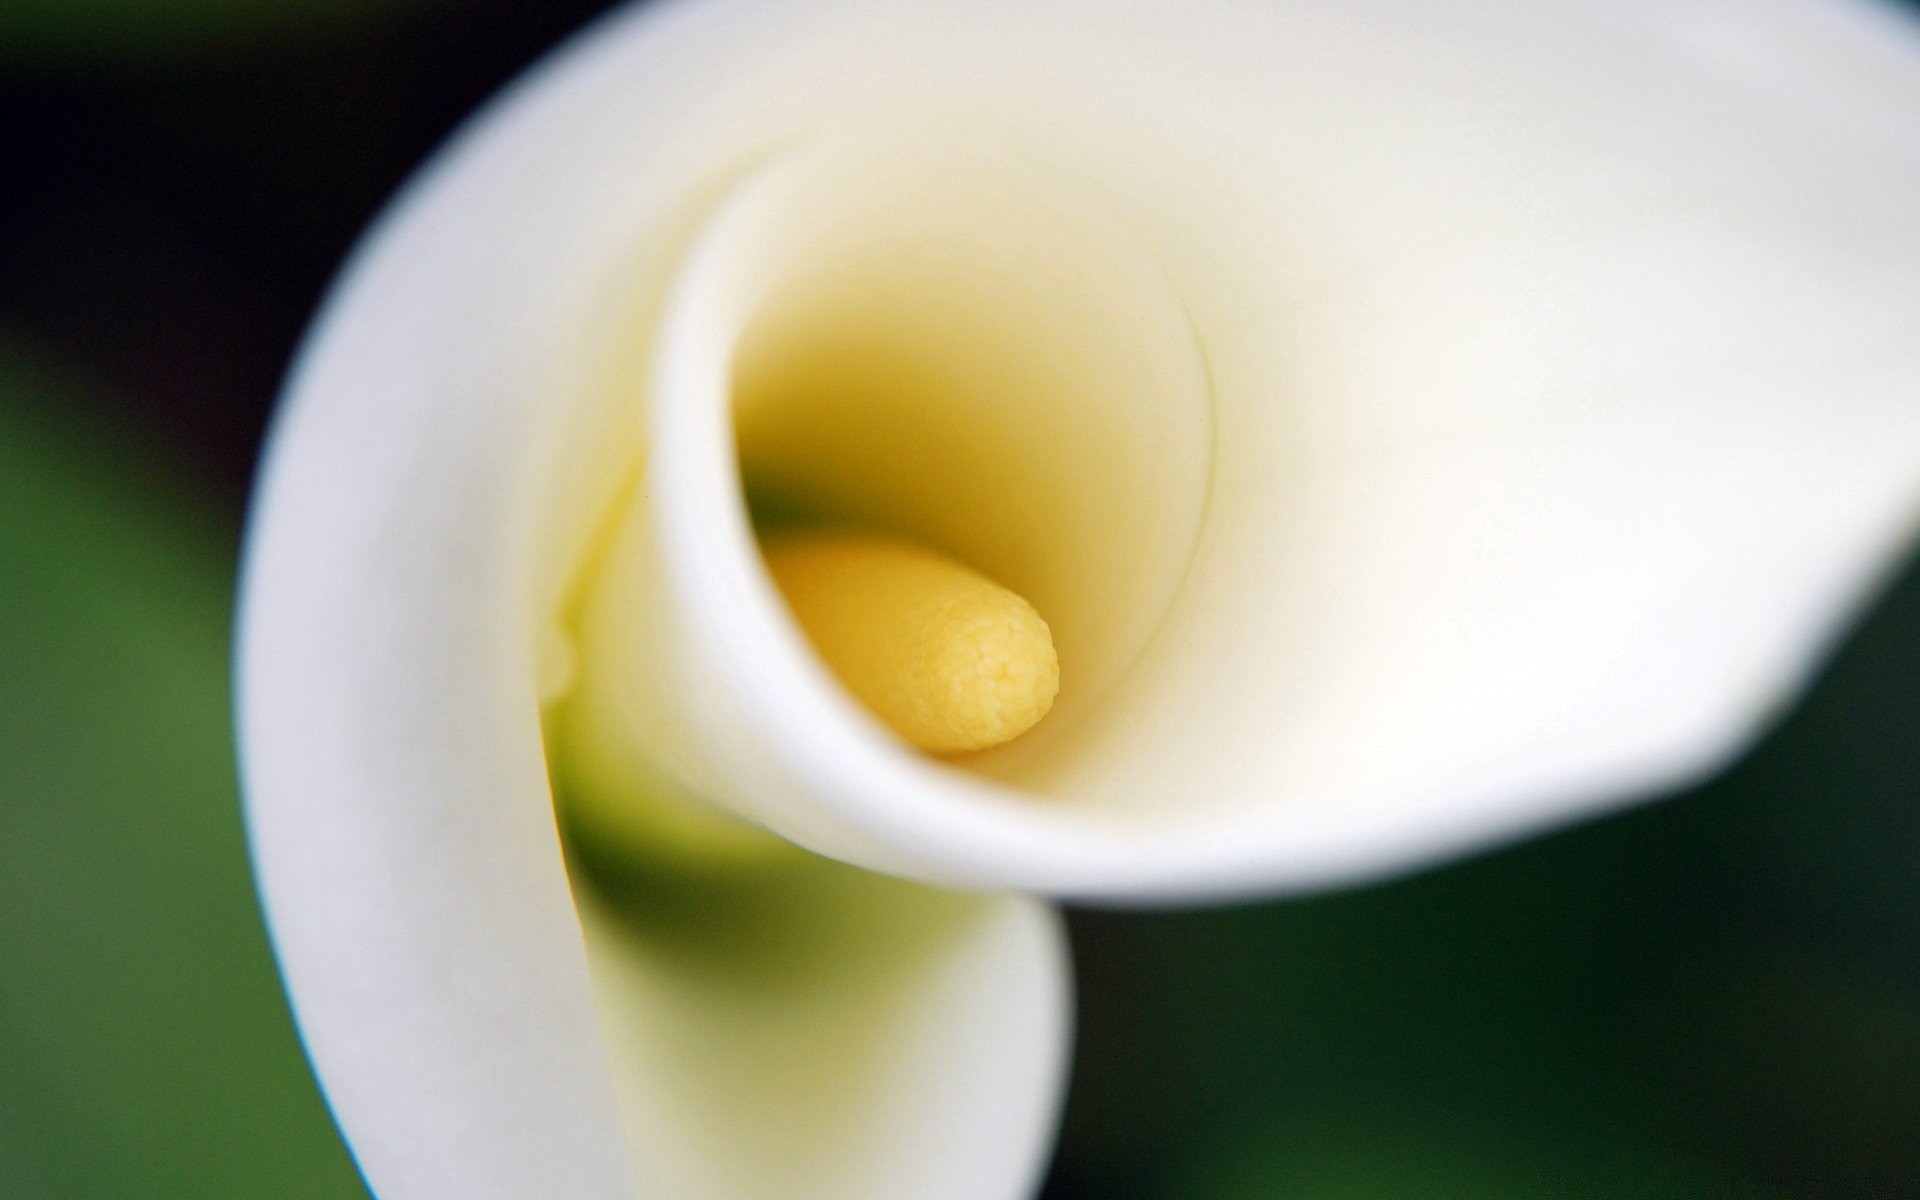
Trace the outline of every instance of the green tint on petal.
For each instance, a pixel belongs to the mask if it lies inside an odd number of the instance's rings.
[[[1027,1194],[1019,1174],[1037,1169],[1050,1135],[1066,1025],[1064,953],[1056,914],[1036,900],[933,889],[837,863],[764,836],[764,847],[652,814],[609,827],[605,800],[577,804],[563,775],[560,792],[571,833],[571,866],[610,1067],[645,1196],[752,1197],[983,1196]]]
[[[256,911],[235,794],[230,738],[227,654],[232,549],[214,513],[185,499],[173,481],[97,430],[79,437],[54,412],[61,389],[0,347],[0,707],[0,1192],[76,1200],[313,1200],[364,1196],[300,1055]]]
[[[677,1133],[672,1151],[709,1164],[700,1173],[732,1180],[740,1195],[814,1194],[825,1180],[858,1175],[861,1154],[845,1145],[874,1125],[874,1113],[887,1110],[896,1056],[942,958],[996,911],[978,897],[928,889],[794,851],[784,860],[668,873],[612,866],[600,872],[595,890],[608,907],[586,914],[597,986],[616,1060],[633,1064],[624,1074],[644,1081],[646,1092],[666,1096],[659,1113]]]

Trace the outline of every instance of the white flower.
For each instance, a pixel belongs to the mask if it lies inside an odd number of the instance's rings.
[[[1593,813],[1720,765],[1787,699],[1914,525],[1920,462],[1920,38],[1894,13],[1854,0],[1119,0],[681,0],[609,18],[533,74],[464,133],[382,222],[341,282],[291,382],[249,542],[241,664],[249,820],[277,944],[310,1050],[359,1161],[383,1198],[1016,1197],[1038,1177],[1063,1074],[1067,970],[1047,895],[1142,903],[1239,897],[1373,877]],[[745,485],[907,530],[987,567],[1046,613],[1060,647],[1061,704],[1027,737],[956,767],[906,749],[836,689],[769,585],[741,492]],[[747,833],[689,808],[668,841],[705,865],[643,873],[624,902],[569,883],[549,800],[549,766],[601,800],[627,785],[698,798],[884,878],[810,859],[718,864]],[[618,810],[585,800],[580,819],[617,841]]]

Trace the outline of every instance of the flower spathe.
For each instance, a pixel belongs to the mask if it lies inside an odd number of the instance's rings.
[[[1920,491],[1920,39],[1892,12],[1842,0],[1638,4],[1461,0],[1218,4],[686,0],[615,15],[536,72],[459,138],[374,232],[331,300],[291,382],[250,537],[240,669],[249,820],[276,941],[314,1061],[363,1168],[382,1197],[755,1196],[1008,1197],[1030,1191],[1043,1157],[1064,1063],[1065,957],[1042,893],[1145,902],[1269,893],[1397,870],[1601,809],[1722,762],[1785,700],[1911,529]],[[1062,681],[1055,712],[1023,739],[958,767],[908,752],[838,692],[785,613],[760,561],[745,493],[785,492],[943,544],[1029,598],[1055,629]],[[745,940],[687,955],[571,890],[553,819],[542,701],[587,699],[613,774],[639,763],[707,802],[857,867],[984,893],[944,894],[807,859],[740,910],[821,953],[811,974]]]

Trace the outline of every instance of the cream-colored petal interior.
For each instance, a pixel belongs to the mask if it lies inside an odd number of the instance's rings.
[[[1244,894],[1386,871],[1576,815],[1714,763],[1791,693],[1910,527],[1920,463],[1919,43],[1907,18],[1869,0],[1255,0],[678,0],[615,16],[508,95],[409,192],[345,275],[293,378],[250,540],[241,669],[249,821],[277,942],[308,1045],[368,1178],[385,1197],[631,1196],[612,1091],[635,1113],[633,1078],[685,1079],[619,1013],[683,1020],[726,962],[606,999],[647,955],[596,929],[589,971],[549,811],[548,772],[587,792],[671,798],[636,821],[572,805],[590,837],[664,844],[716,874],[776,869],[756,822],[855,863],[937,881],[1127,898]],[[884,735],[814,662],[761,568],[748,494],[763,507],[894,526],[1007,575],[1061,634],[1061,703],[1028,737],[964,765],[932,763]],[[928,932],[977,982],[1008,981],[1028,1024],[959,1062],[931,1054],[930,1020],[905,1037],[955,1087],[1001,1080],[1039,1128],[1053,1081],[1010,1074],[1058,1003],[1057,949],[986,958]],[[998,1156],[969,1140],[902,1142],[993,1164],[1006,1195],[1034,1168],[1032,1142],[1009,1135]],[[899,1109],[921,1126],[993,1130],[1003,1097],[983,1085],[963,1110]]]
[[[1208,373],[1186,311],[1148,246],[1071,178],[1056,177],[1008,143],[954,135],[925,145],[873,134],[778,158],[729,199],[719,248],[740,271],[724,374],[744,496],[760,527],[852,528],[898,537],[961,560],[1030,601],[1050,626],[1065,682],[1053,713],[1009,747],[969,758],[971,769],[1004,774],[1089,716],[1148,644],[1186,573],[1206,500],[1212,448]],[[677,637],[675,603],[649,573],[652,505],[659,493],[650,480],[621,498],[625,511],[582,611],[579,654],[588,664],[579,709],[585,723],[609,727],[595,745],[604,758],[630,747],[635,773],[675,763],[666,773],[700,793],[718,786],[686,744],[677,691],[663,690],[647,663],[670,647],[640,644],[648,628]]]
[[[707,216],[669,287],[647,395],[649,461],[625,533],[662,621],[652,677],[628,677],[631,741],[708,799],[830,854],[932,880],[1100,895],[1217,894],[1309,884],[1391,869],[1591,811],[1717,763],[1784,702],[1910,526],[1920,468],[1920,407],[1914,400],[1920,147],[1886,115],[1904,94],[1878,45],[1813,5],[1755,9],[1744,59],[1703,48],[1700,22],[1571,4],[1525,13],[1435,3],[1172,14],[1123,5],[1043,70],[1000,37],[941,23],[874,28],[880,62],[922,53],[933,66],[912,89],[882,67],[839,80],[847,99],[910,90],[916,110],[879,128],[861,102],[759,162]],[[858,523],[913,536],[975,564],[1031,599],[1061,639],[1061,698],[1055,714],[1007,748],[947,764],[905,752],[844,698],[806,649],[758,566],[753,521]],[[1128,74],[1147,45],[1177,87],[1143,93]],[[1034,39],[1062,36],[1067,17],[1023,14]],[[992,82],[960,104],[949,75]]]
[[[699,1200],[739,1200],[776,1195],[801,1200],[910,1196],[938,1200],[1021,1195],[1031,1187],[1049,1147],[1068,1016],[1056,916],[1037,901],[938,892],[798,853],[778,867],[730,872],[642,868],[605,858],[579,899],[616,1091],[643,1194]]]
[[[1211,448],[1211,401],[1203,358],[1184,309],[1148,246],[1081,184],[1048,177],[1042,164],[1021,158],[1011,136],[992,142],[919,130],[916,142],[885,142],[788,164],[754,201],[762,226],[752,253],[768,268],[732,362],[732,404],[742,481],[762,521],[846,525],[897,534],[965,561],[1034,604],[1051,627],[1068,686],[1044,730],[1072,725],[1122,676],[1159,621],[1184,573],[1203,509]]]

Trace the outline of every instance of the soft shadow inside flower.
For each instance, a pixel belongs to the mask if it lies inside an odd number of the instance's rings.
[[[946,146],[933,153],[829,151],[792,157],[745,184],[748,197],[715,217],[749,304],[725,361],[742,511],[750,511],[776,562],[760,564],[771,592],[782,542],[830,531],[966,565],[1043,614],[1062,684],[1055,712],[1008,745],[947,760],[984,773],[1013,770],[1026,743],[1081,718],[1140,653],[1179,587],[1204,505],[1209,453],[1208,379],[1184,309],[1142,241],[1073,185],[1005,153]],[[578,598],[547,646],[548,744],[609,1051],[635,1151],[678,1187],[676,1163],[728,1162],[742,1194],[829,1192],[849,1161],[912,1156],[897,1140],[931,1078],[961,1080],[1010,1056],[1032,1071],[1045,1057],[1003,1045],[962,1071],[932,1065],[990,1031],[1029,1025],[1030,995],[969,996],[981,956],[1028,961],[1035,935],[998,900],[933,891],[818,859],[733,814],[680,733],[674,696],[660,691],[661,643],[675,628],[659,567],[649,473],[659,448],[637,446],[606,514],[584,514],[603,529],[568,593]],[[783,636],[804,647],[803,620],[790,620]]]
[[[964,137],[920,147],[882,138],[795,152],[751,174],[708,218],[708,243],[738,276],[743,316],[724,363],[741,504],[766,546],[822,534],[893,543],[979,573],[1037,614],[1060,687],[1044,720],[996,749],[936,746],[951,766],[991,776],[1017,776],[1022,758],[1090,713],[1148,643],[1181,585],[1205,506],[1212,448],[1209,379],[1187,312],[1146,242],[1087,185],[1004,148]],[[652,447],[633,444],[601,511],[574,514],[592,533],[561,595],[574,597],[537,647],[546,691],[548,755],[590,930],[613,922],[625,932],[594,935],[595,961],[624,963],[653,937],[683,938],[688,929],[665,911],[707,910],[699,938],[737,946],[773,907],[786,910],[778,925],[802,940],[846,941],[846,908],[829,902],[809,918],[793,882],[865,875],[820,861],[735,814],[684,734],[677,696],[661,694],[662,640],[675,636],[650,514]],[[936,893],[875,879],[901,912],[946,913]],[[805,648],[804,621],[789,620],[783,636]],[[776,571],[763,562],[762,583],[775,595]],[[784,897],[761,909],[751,896]],[[800,961],[783,949],[768,961]]]
[[[350,270],[295,374],[249,550],[242,690],[252,833],[291,991],[343,1127],[383,1195],[629,1195],[705,1200],[1019,1196],[1037,1173],[1060,1076],[1065,984],[1057,925],[1036,901],[877,883],[789,846],[928,884],[1141,903],[1237,897],[1376,877],[1588,814],[1719,763],[1792,691],[1913,517],[1915,248],[1909,57],[1871,54],[1818,3],[1755,6],[1780,51],[1748,71],[1698,59],[1650,9],[1585,5],[753,4],[671,4],[609,22],[483,118],[405,199]],[[811,652],[760,554],[752,508],[904,538],[969,564],[1031,602],[1056,638],[1063,692],[1028,735],[956,763],[917,753],[865,713]],[[549,774],[574,841],[571,908],[546,802]],[[632,1163],[619,1156],[607,1085],[620,1091]],[[909,136],[852,139],[877,118]]]
[[[1017,743],[970,765],[990,773],[1093,706],[1136,657],[1178,589],[1203,505],[1209,445],[1207,380],[1186,313],[1145,243],[1093,194],[1009,154],[950,148],[941,153],[859,158],[828,155],[741,233],[749,242],[778,230],[783,241],[734,358],[734,416],[741,475],[761,531],[797,521],[881,531],[950,556],[1023,597],[1045,619],[1058,650],[1061,687],[1057,710]]]
[[[1148,244],[1090,185],[1004,149],[957,137],[914,148],[887,139],[789,154],[748,179],[709,230],[707,255],[724,260],[738,290],[739,332],[724,354],[739,485],[761,537],[808,529],[853,530],[947,557],[1011,591],[1041,616],[1057,653],[1059,694],[1045,720],[1007,745],[954,760],[972,772],[1018,778],[1020,762],[1084,718],[1143,651],[1182,583],[1206,501],[1211,445],[1209,376],[1187,312]],[[699,762],[677,760],[671,708],[647,694],[646,625],[668,623],[650,537],[646,469],[618,498],[605,548],[589,562],[574,630],[580,667],[557,745],[594,783],[588,824],[632,825],[615,807],[657,808],[675,830],[718,843],[738,842],[734,819],[707,810]],[[804,646],[803,629],[791,621],[783,636]]]
[[[634,1156],[650,1182],[676,1195],[825,1196],[897,1153],[888,1128],[915,1110],[915,1080],[929,1070],[919,1056],[936,1053],[954,976],[995,937],[996,913],[975,898],[911,885],[797,852],[742,862],[634,858],[630,845],[612,847],[576,839],[573,870],[604,1037]]]

